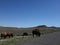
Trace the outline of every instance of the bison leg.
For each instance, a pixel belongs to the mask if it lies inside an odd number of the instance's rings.
[[[40,37],[40,35],[42,34],[38,33],[38,37]]]
[[[1,39],[5,37],[3,36],[5,35],[1,34]]]
[[[10,39],[10,34],[9,37]]]
[[[2,34],[1,36],[1,40],[3,38]]]
[[[5,40],[7,36],[4,36],[4,38]]]
[[[11,37],[13,37],[13,34],[11,34]]]
[[[1,33],[1,40],[3,36]]]
[[[33,33],[33,37],[34,39],[34,35]]]

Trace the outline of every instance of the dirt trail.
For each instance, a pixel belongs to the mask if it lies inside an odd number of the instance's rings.
[[[54,33],[42,36],[39,38],[34,39],[26,42],[15,44],[18,45],[60,45],[60,32],[56,32]]]

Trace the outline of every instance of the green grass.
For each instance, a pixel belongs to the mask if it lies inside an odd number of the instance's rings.
[[[31,37],[33,36],[24,37],[24,38],[19,36],[18,37],[8,38],[7,39],[9,40],[5,41],[0,41],[0,45],[14,45],[19,42],[20,43],[26,41],[34,39]],[[0,33],[3,32],[13,32],[15,36],[16,35],[19,35],[17,34],[21,35],[25,32],[29,33],[27,34],[31,34],[31,33],[34,28],[26,28],[28,29],[24,29],[14,30],[9,30],[5,29],[7,30],[3,29],[5,30],[0,29]],[[46,28],[39,28],[40,31],[42,35],[55,32],[59,32],[60,30],[60,28],[58,29]],[[3,40],[5,40],[4,38]],[[1,39],[0,38],[0,40],[1,40]]]
[[[8,40],[6,41],[0,41],[0,45],[15,45],[17,43],[26,42],[24,41],[32,40],[34,38],[31,36],[23,36],[25,37],[21,36],[14,36],[13,38],[1,39],[0,40]],[[52,31],[47,30],[46,29],[44,34],[49,34],[50,33],[57,32],[59,31],[50,30]],[[43,31],[44,31],[44,30],[43,29]]]
[[[7,41],[2,41],[1,40],[0,45],[14,45],[19,42],[20,43],[26,41],[33,39],[31,36],[26,36],[28,37],[25,36],[24,38],[19,36],[18,37],[10,38],[11,39],[6,39]],[[4,40],[5,40],[5,39],[4,39]]]

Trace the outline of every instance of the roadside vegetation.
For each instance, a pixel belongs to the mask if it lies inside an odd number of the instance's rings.
[[[0,41],[0,45],[14,45],[19,42],[20,43],[24,42],[25,41],[32,40],[33,39],[32,36],[23,36],[25,37],[21,36],[16,36],[12,38],[2,39]]]
[[[7,28],[0,27],[0,33],[3,32],[13,32],[14,33],[14,37],[13,38],[9,38],[3,39],[0,38],[0,45],[15,45],[17,43],[21,43],[26,41],[31,40],[33,39],[32,34],[31,35],[32,30],[38,28],[40,30],[41,34],[42,35],[49,34],[55,32],[59,32],[60,30],[60,28],[58,27],[50,27],[42,26],[38,26],[40,27],[27,28],[9,28],[5,27]],[[20,36],[25,32],[29,33],[28,34],[28,36]]]

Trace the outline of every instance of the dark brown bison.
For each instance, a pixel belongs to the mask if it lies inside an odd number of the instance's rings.
[[[28,33],[26,32],[24,32],[22,36],[28,36]]]
[[[10,37],[8,38],[13,37],[13,33],[11,32],[2,32],[1,34],[1,38],[3,38]]]
[[[12,32],[8,32],[7,35],[9,38],[12,37],[13,37],[13,33]]]
[[[34,38],[34,34],[35,35],[39,37],[40,37],[41,34],[39,30],[38,29],[32,30],[32,34]]]

